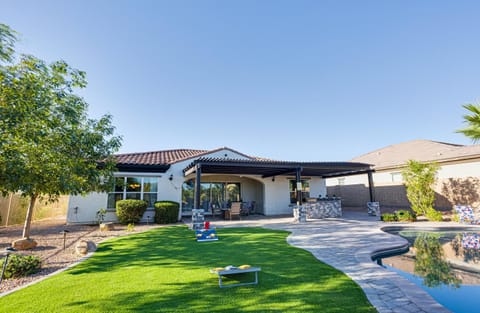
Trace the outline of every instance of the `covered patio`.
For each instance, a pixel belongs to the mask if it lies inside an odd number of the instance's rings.
[[[294,194],[290,196],[290,200],[294,199],[297,205],[301,205],[304,200],[304,187],[306,179],[317,180],[312,183],[312,188],[319,194],[318,190],[324,190],[326,196],[326,188],[322,188],[323,180],[326,178],[365,174],[368,175],[370,200],[375,201],[374,189],[372,177],[373,170],[370,164],[349,162],[290,162],[286,161],[234,159],[222,158],[200,158],[195,160],[183,169],[185,179],[192,183],[193,203],[193,209],[203,209],[201,196],[202,182],[208,181],[208,177],[219,176],[237,177],[244,179],[248,179],[257,184],[257,188],[262,188],[260,204],[264,205],[257,213],[274,216],[276,211],[268,210],[277,203],[272,199],[285,190],[277,190],[281,188],[288,188],[288,182],[293,185]]]

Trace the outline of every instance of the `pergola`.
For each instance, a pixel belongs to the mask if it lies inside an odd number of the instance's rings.
[[[374,201],[374,190],[372,174],[374,171],[370,164],[350,162],[296,162],[265,160],[228,159],[226,158],[199,158],[190,163],[183,171],[185,176],[196,173],[195,189],[194,208],[199,210],[200,204],[200,193],[201,175],[205,173],[216,174],[251,175],[259,175],[263,178],[285,175],[295,175],[297,186],[301,186],[301,176],[329,178],[362,174],[368,174],[370,201]],[[297,203],[302,204],[301,188],[297,188]]]

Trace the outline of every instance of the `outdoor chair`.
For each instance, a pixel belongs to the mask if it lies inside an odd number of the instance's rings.
[[[216,215],[220,216],[222,213],[222,211],[220,207],[216,204],[212,204],[211,207],[211,212],[213,217],[215,217],[215,215]]]
[[[471,206],[467,205],[455,205],[454,208],[459,218],[459,222],[461,223],[474,224],[479,224],[480,220],[475,217],[475,213],[473,208]]]
[[[247,202],[243,202],[242,204],[241,213],[243,215],[247,215],[247,216],[252,213],[253,213],[255,201],[251,201]]]
[[[239,219],[241,219],[240,213],[241,211],[241,202],[232,202],[230,210],[225,211],[225,219],[229,218],[231,221],[233,216],[238,216]]]
[[[256,201],[251,201],[250,203],[249,212],[250,214],[254,214],[255,212]]]

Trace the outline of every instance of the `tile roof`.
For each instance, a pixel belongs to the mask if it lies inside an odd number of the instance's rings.
[[[182,161],[187,159],[192,158],[206,154],[208,150],[179,149],[178,149],[173,150],[168,150],[147,152],[119,154],[115,155],[118,164],[154,165],[167,165]]]
[[[115,156],[117,160],[117,164],[130,165],[169,165],[186,160],[199,157],[226,149],[251,159],[259,160],[258,159],[266,160],[261,158],[252,157],[226,147],[222,147],[212,150],[179,149],[136,153],[117,154]]]
[[[425,140],[414,140],[388,146],[368,153],[354,158],[350,161],[373,164],[375,169],[383,169],[403,166],[409,160],[414,160],[426,162],[443,162],[476,158],[480,158],[480,145],[470,145],[466,146],[462,145]]]

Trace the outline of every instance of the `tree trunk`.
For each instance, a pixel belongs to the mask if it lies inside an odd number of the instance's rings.
[[[31,221],[33,213],[35,203],[38,196],[37,194],[32,194],[31,196],[30,194],[30,199],[29,206],[27,210],[25,222],[23,232],[23,238],[25,239],[29,239],[30,235],[30,231]]]

